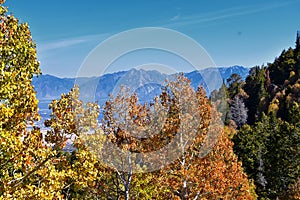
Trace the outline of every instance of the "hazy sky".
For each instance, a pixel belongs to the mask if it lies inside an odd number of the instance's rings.
[[[181,32],[192,38],[204,47],[218,66],[242,65],[248,67],[274,61],[275,57],[279,55],[282,50],[295,44],[296,31],[300,29],[300,0],[253,0],[249,1],[219,0],[196,0],[192,1],[176,0],[157,0],[149,1],[143,0],[113,1],[89,0],[85,1],[63,0],[28,0],[7,0],[5,4],[13,14],[23,22],[29,22],[33,38],[37,45],[38,51],[38,57],[41,62],[41,67],[43,74],[51,74],[62,77],[74,77],[85,58],[93,48],[102,41],[115,34],[129,29],[145,27],[165,27]],[[125,69],[130,66],[123,65],[118,70]]]

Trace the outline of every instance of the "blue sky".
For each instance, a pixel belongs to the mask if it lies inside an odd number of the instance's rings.
[[[47,1],[35,0],[26,1],[22,0],[7,0],[5,4],[13,14],[23,22],[29,22],[33,38],[37,45],[38,51],[38,57],[41,62],[41,67],[43,74],[51,74],[61,77],[74,77],[82,63],[91,50],[102,41],[115,34],[129,29],[145,27],[163,27],[173,29],[187,35],[195,40],[204,47],[218,66],[242,65],[248,67],[265,64],[273,61],[275,57],[279,55],[282,50],[295,44],[296,31],[300,29],[300,0],[253,0],[249,1],[219,0],[202,1],[166,0],[160,0],[147,1],[143,0],[121,1],[110,1],[90,0],[86,1],[56,0]],[[113,70],[126,70],[129,66],[123,65]]]

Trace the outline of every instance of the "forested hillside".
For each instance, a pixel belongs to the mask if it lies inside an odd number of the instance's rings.
[[[214,92],[211,98],[212,100],[222,93],[226,93],[226,98],[218,102],[218,106],[223,113],[223,118],[228,126],[238,130],[236,135],[233,136],[234,148],[234,152],[238,155],[239,159],[243,163],[243,167],[249,178],[253,180],[256,186],[256,191],[259,199],[299,199],[300,167],[300,109],[299,105],[300,101],[300,36],[298,32],[295,48],[290,48],[282,52],[280,56],[266,66],[256,67],[252,68],[248,77],[244,82],[238,74],[233,74],[227,81],[227,86],[224,84],[220,90]]]

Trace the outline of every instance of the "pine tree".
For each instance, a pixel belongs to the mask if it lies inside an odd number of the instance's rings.
[[[237,95],[241,93],[241,91],[240,91],[242,88],[244,84],[244,81],[243,81],[241,76],[235,73],[233,74],[227,79],[228,89],[229,98],[232,99]]]
[[[300,159],[299,155],[300,137],[299,123],[296,125],[289,124],[288,122],[278,120],[273,116],[269,117],[263,114],[262,119],[252,127],[245,125],[233,138],[235,152],[243,163],[243,165],[250,179],[254,179],[256,184],[256,191],[260,198],[276,199],[283,192],[288,189],[288,186],[294,183],[300,175],[299,168]]]
[[[266,101],[269,97],[268,96],[266,85],[266,80],[265,67],[261,68],[257,66],[251,69],[250,72],[249,76],[246,78],[246,82],[243,88],[246,93],[248,97],[245,102],[245,104],[248,110],[248,118],[247,123],[251,125],[261,118],[262,114],[262,112],[266,112]]]

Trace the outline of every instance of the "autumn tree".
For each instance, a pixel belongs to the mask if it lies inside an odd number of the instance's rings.
[[[160,198],[174,198],[178,197],[182,199],[201,198],[235,198],[242,197],[251,199],[247,177],[242,171],[241,164],[237,162],[237,159],[232,150],[232,144],[228,138],[227,134],[224,134],[221,126],[210,121],[212,111],[203,89],[196,91],[190,86],[190,81],[182,75],[167,83],[159,99],[156,99],[153,105],[161,104],[162,106],[166,106],[166,113],[167,119],[161,128],[157,135],[153,135],[145,130],[141,129],[144,137],[136,137],[135,128],[129,124],[136,123],[143,127],[152,120],[150,114],[151,106],[147,107],[138,103],[136,95],[130,95],[126,89],[117,96],[106,103],[105,110],[103,129],[106,135],[110,135],[114,143],[121,148],[133,152],[146,152],[162,148],[160,144],[168,145],[173,140],[178,141],[172,147],[178,157],[172,164],[164,165],[167,167],[160,169],[158,172],[147,175],[153,178],[147,179],[151,182],[163,186],[161,192],[157,191]],[[136,179],[142,175],[133,174],[132,169],[137,161],[143,170],[143,164],[147,164],[144,157],[130,157],[132,160],[123,160],[128,166],[130,170],[125,172],[115,167],[116,178],[115,181],[121,184],[119,190],[125,199],[129,197],[128,193],[132,194],[132,191],[139,191],[131,184],[142,181]],[[210,131],[211,135],[207,135],[209,124],[212,127]],[[219,118],[216,111],[213,116]],[[215,177],[210,175],[215,173]]]
[[[45,141],[55,149],[57,153],[53,164],[57,173],[62,174],[63,178],[62,185],[60,189],[65,199],[66,198],[91,198],[91,194],[95,193],[94,188],[99,175],[100,178],[106,172],[104,167],[99,161],[96,155],[92,154],[89,148],[97,145],[97,148],[101,149],[101,145],[105,138],[98,126],[99,105],[95,103],[83,103],[79,98],[79,87],[75,85],[70,92],[66,94],[62,94],[61,99],[53,100],[49,106],[52,111],[51,118],[45,121],[45,126],[49,128],[45,136]]]
[[[48,198],[52,199],[55,196],[60,196],[60,192],[56,189],[60,187],[59,181],[60,177],[50,173],[52,166],[50,166],[50,161],[55,153],[51,150],[44,147],[42,135],[39,129],[34,126],[34,122],[39,119],[38,108],[38,103],[32,83],[32,76],[40,74],[39,63],[36,57],[36,47],[32,39],[28,24],[26,23],[21,23],[12,15],[7,15],[7,9],[1,5],[0,8],[0,27],[1,31],[0,36],[0,47],[1,55],[0,60],[1,64],[0,77],[0,138],[1,142],[0,147],[0,161],[1,165],[0,180],[0,196],[5,199],[12,198]]]
[[[228,133],[224,133],[219,114],[210,105],[203,89],[199,87],[198,91],[194,91],[189,84],[189,80],[183,77],[179,77],[177,82],[171,82],[169,91],[177,91],[178,95],[169,95],[183,105],[187,105],[183,102],[188,102],[189,109],[183,106],[184,110],[192,109],[185,113],[180,113],[180,117],[182,125],[182,129],[177,130],[176,134],[188,137],[181,137],[179,144],[180,153],[178,158],[174,162],[163,169],[162,184],[169,192],[164,194],[166,198],[191,199],[216,199],[221,198],[236,199],[241,198],[248,199],[252,199],[250,194],[247,176],[242,171],[241,165],[234,154],[232,148],[232,143],[228,137]],[[193,117],[198,117],[199,121],[198,125],[193,124],[189,128],[187,121],[194,121],[190,119],[188,113],[194,113]],[[195,131],[195,135],[185,133]],[[191,140],[190,136],[193,136],[192,141]]]
[[[55,199],[68,198],[69,190],[74,185],[80,185],[80,188],[86,188],[91,176],[96,172],[88,170],[95,160],[85,161],[85,155],[81,153],[75,154],[76,162],[72,163],[67,162],[70,157],[66,157],[63,150],[66,144],[66,135],[76,134],[78,129],[72,125],[79,120],[74,120],[74,102],[79,102],[72,98],[72,102],[68,101],[68,95],[63,95],[62,100],[52,102],[51,107],[54,111],[52,120],[46,122],[53,129],[46,134],[34,125],[40,117],[38,113],[38,102],[36,98],[36,94],[32,85],[32,77],[40,74],[39,63],[36,57],[36,48],[31,36],[28,24],[21,24],[14,16],[6,14],[7,9],[2,6],[0,8],[0,27],[1,31],[0,36],[1,61],[0,80],[0,138],[1,142],[0,147],[0,161],[1,165],[0,180],[0,198],[7,199]],[[77,105],[78,110],[84,115],[84,109]],[[96,115],[90,112],[87,120]],[[82,122],[80,126],[86,124],[88,122]]]
[[[113,183],[110,188],[111,191],[109,195],[114,198],[121,197],[128,199],[133,195],[138,194],[149,195],[149,193],[145,193],[146,190],[153,194],[146,183],[154,181],[148,177],[153,177],[151,174],[145,175],[139,172],[149,171],[149,165],[153,164],[153,161],[147,157],[147,152],[158,150],[170,141],[171,136],[167,136],[162,132],[164,123],[164,118],[166,117],[169,106],[166,99],[157,97],[151,104],[139,104],[137,95],[130,90],[130,88],[122,87],[115,97],[111,96],[104,106],[104,115],[101,127],[107,137],[107,141],[104,145],[103,151],[100,156],[102,160],[109,162],[108,167],[112,170],[111,179]],[[157,154],[154,158],[156,167],[164,164]],[[166,122],[174,125],[171,126],[176,126],[176,123],[170,122]],[[151,188],[156,187],[152,185]]]
[[[241,169],[241,165],[232,151],[232,145],[227,135],[222,132],[222,127],[216,123],[211,123],[211,107],[203,89],[196,91],[191,87],[189,80],[180,74],[174,81],[167,82],[160,97],[155,98],[155,102],[148,104],[140,104],[136,95],[126,88],[122,88],[119,94],[108,101],[104,108],[103,130],[111,142],[115,144],[115,148],[119,148],[130,152],[124,157],[117,156],[116,151],[110,151],[110,155],[106,156],[108,160],[111,155],[115,159],[120,158],[111,167],[114,172],[112,179],[115,184],[111,189],[117,191],[114,198],[121,197],[125,199],[139,197],[140,193],[149,198],[174,198],[178,197],[182,199],[201,198],[238,198],[238,196],[251,199],[247,178]],[[166,145],[172,145],[172,153],[176,155],[174,163],[165,163],[161,161],[167,158],[159,154],[155,160],[161,167],[154,172],[143,174],[143,170],[147,171],[147,166],[154,163],[148,163],[147,153],[161,149]],[[214,134],[207,135],[209,124],[213,128],[209,131]],[[156,193],[151,193],[151,188],[156,190]],[[214,117],[220,118],[215,111]],[[143,154],[135,157],[136,152]],[[119,161],[124,165],[118,165]],[[141,172],[136,171],[139,167]],[[215,176],[211,177],[212,172]],[[141,191],[148,191],[147,193]]]

